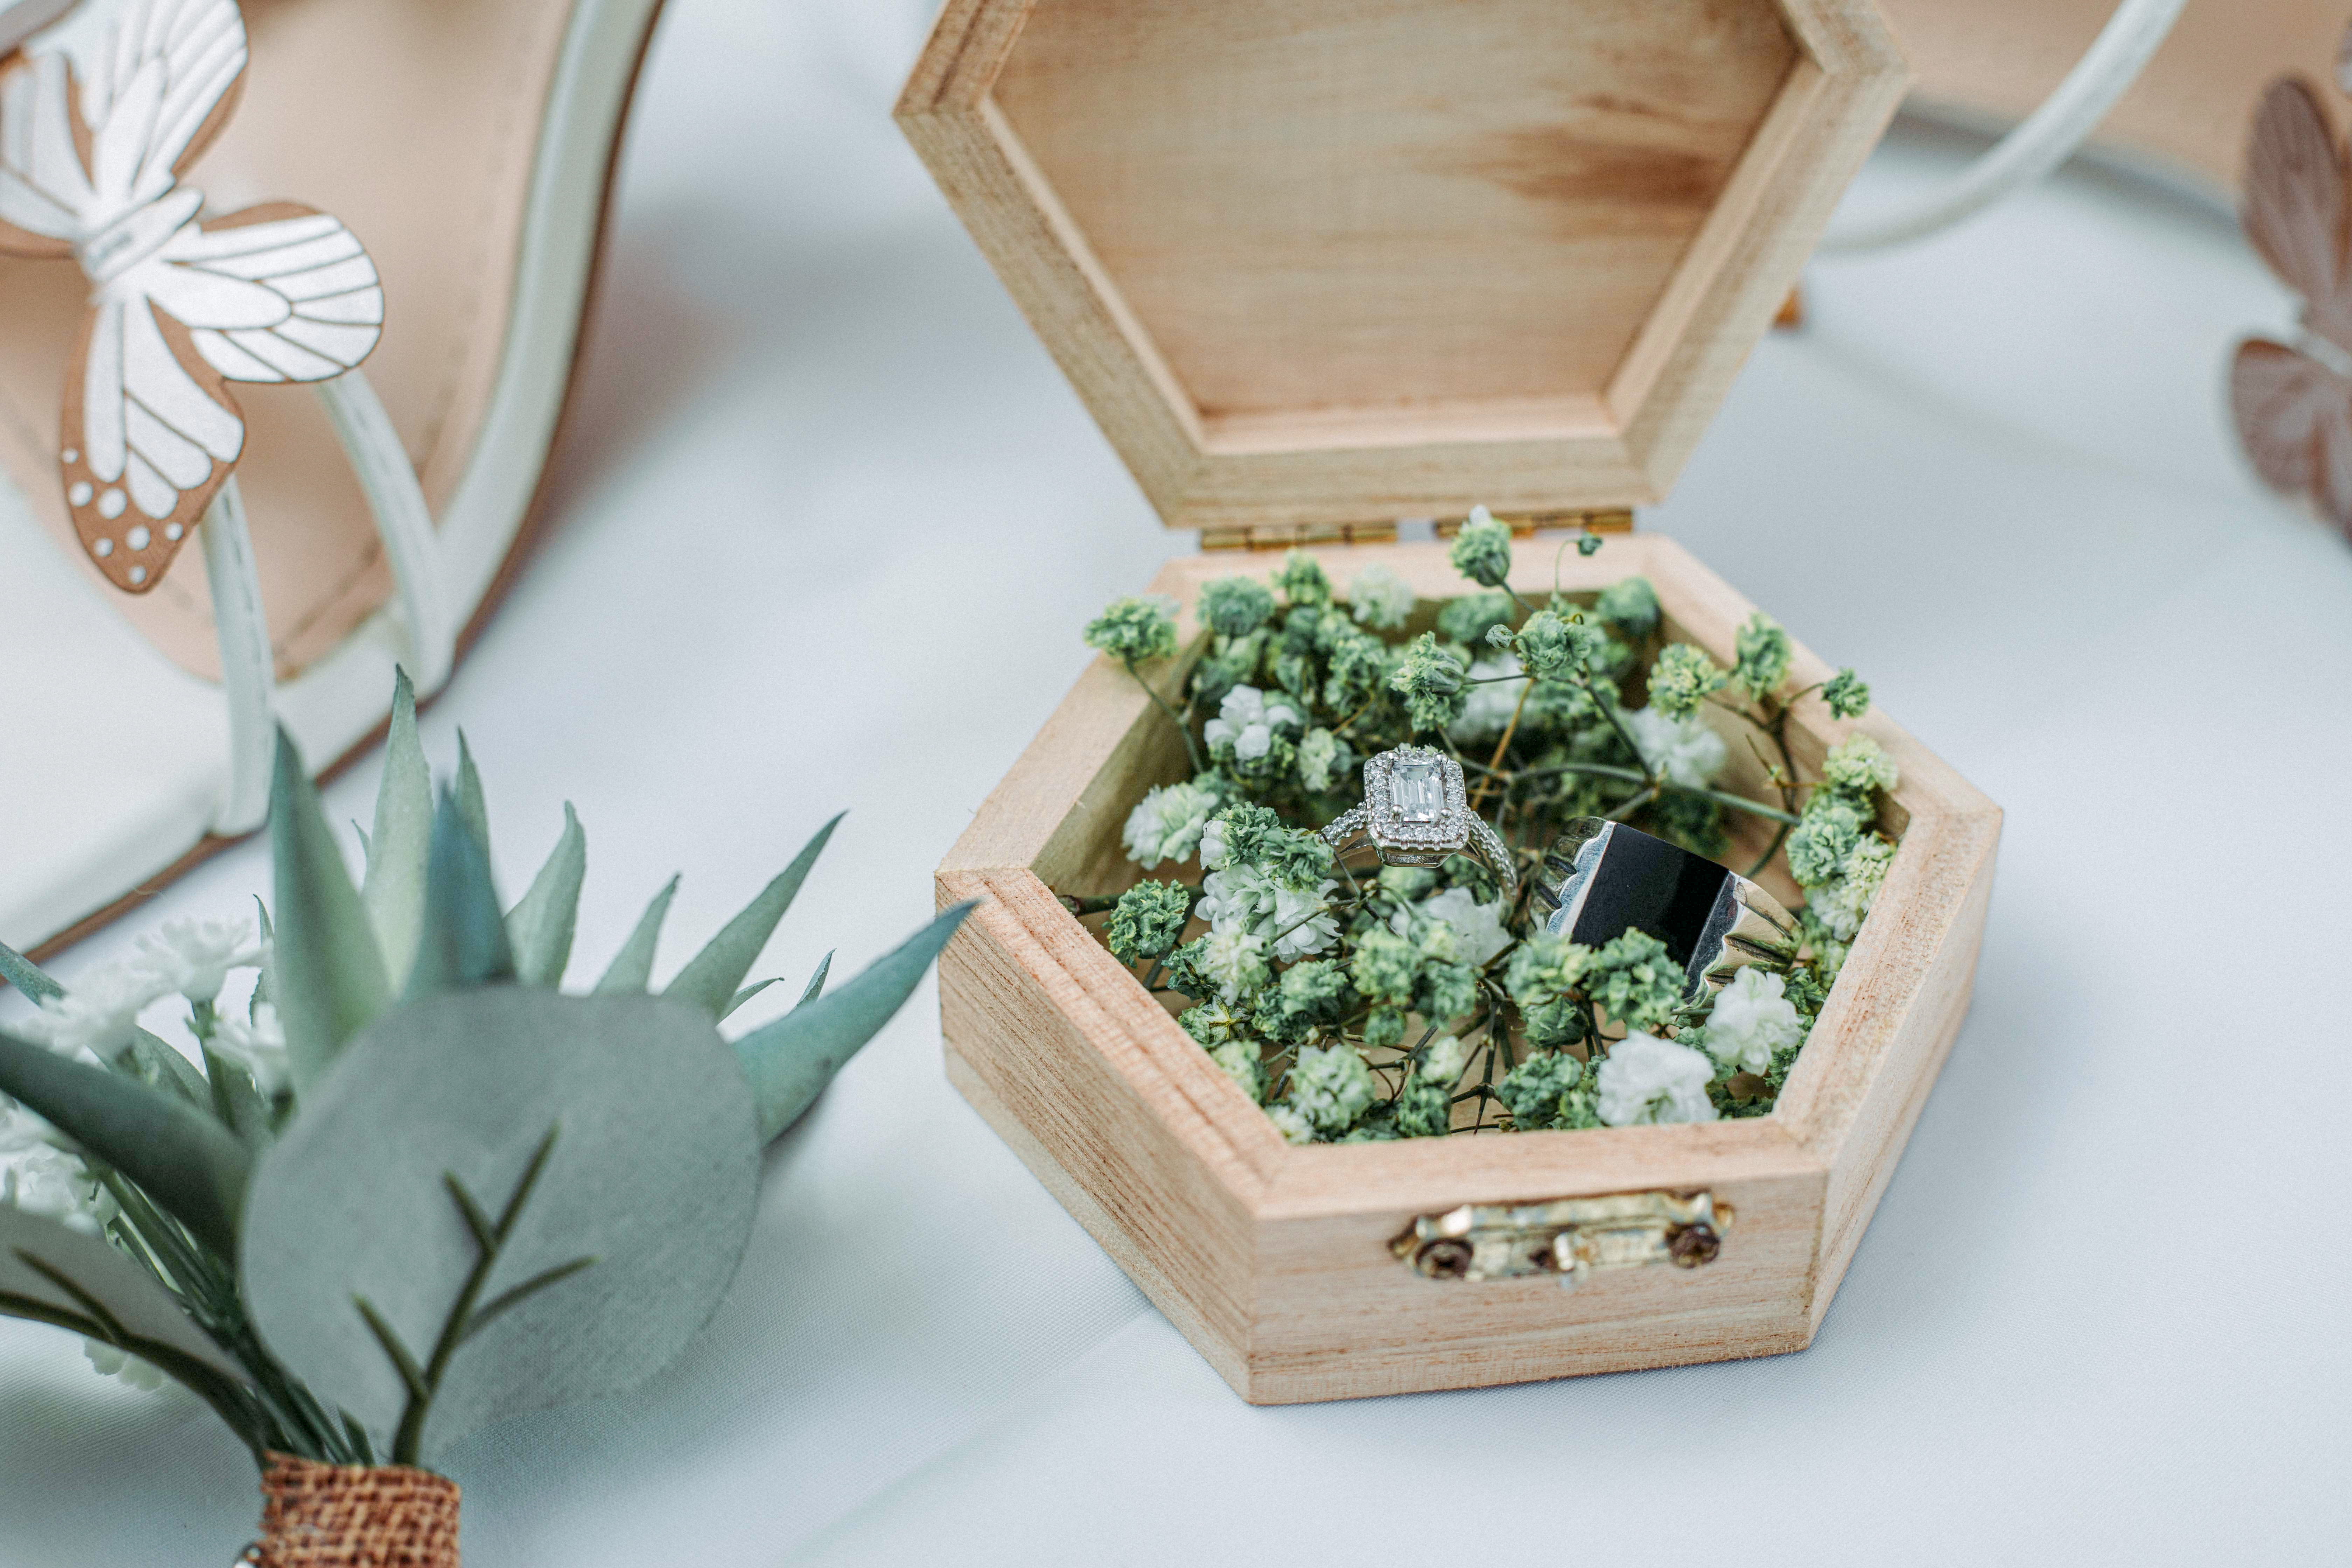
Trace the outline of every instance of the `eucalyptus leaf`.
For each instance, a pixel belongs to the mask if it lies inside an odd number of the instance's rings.
[[[424,923],[405,998],[514,978],[516,965],[486,856],[465,817],[460,794],[445,790],[436,813],[429,859]]]
[[[762,1140],[772,1140],[798,1120],[839,1069],[897,1013],[974,905],[969,902],[949,909],[914,936],[830,994],[789,1013],[733,1042],[754,1089]]]
[[[129,1256],[98,1237],[80,1234],[55,1222],[0,1204],[0,1314],[46,1322],[118,1345],[180,1376],[179,1363],[192,1363],[233,1384],[247,1384],[247,1373],[188,1319],[171,1292]]]
[[[22,992],[32,1001],[37,1003],[64,994],[64,988],[24,955],[4,943],[0,943],[0,977]]]
[[[524,984],[553,989],[560,984],[574,941],[579,900],[587,864],[584,835],[571,802],[564,803],[564,826],[557,843],[526,895],[506,917],[506,927],[512,949],[517,979]]]
[[[49,1121],[89,1155],[122,1173],[199,1237],[226,1254],[233,1254],[249,1168],[245,1146],[210,1116],[165,1092],[0,1033],[0,1090]]]
[[[421,1374],[454,1326],[475,1331],[451,1350],[415,1448],[422,1463],[496,1418],[627,1388],[664,1366],[706,1321],[732,1276],[751,1224],[760,1155],[751,1099],[736,1058],[697,1009],[646,996],[573,997],[500,984],[436,994],[390,1013],[364,1036],[256,1168],[239,1271],[251,1319],[279,1361],[322,1399],[379,1430],[394,1430],[409,1412],[412,1389],[385,1347],[393,1343]],[[502,1211],[520,1188],[529,1192],[486,1279],[472,1279]],[[466,1323],[452,1312],[471,1283],[478,1286]]]
[[[376,1016],[389,999],[385,971],[372,923],[348,874],[296,746],[281,727],[278,735],[269,818],[277,931],[268,974],[270,992],[286,1035],[289,1070],[299,1094],[320,1080],[350,1037]]]
[[[661,927],[680,882],[675,874],[649,902],[632,932],[594,987],[595,994],[642,994],[647,990]]]
[[[388,979],[395,986],[406,982],[421,934],[434,806],[429,770],[418,733],[414,689],[404,670],[396,670],[394,701],[372,833],[365,837],[368,853],[362,897],[380,944]]]
[[[486,797],[482,781],[462,728],[457,734],[459,758],[457,780],[457,801],[465,822],[479,847],[486,864],[491,860],[491,843]]]
[[[790,864],[673,978],[663,994],[698,1005],[714,1019],[719,1017],[770,939],[842,817],[842,813],[826,823]]]

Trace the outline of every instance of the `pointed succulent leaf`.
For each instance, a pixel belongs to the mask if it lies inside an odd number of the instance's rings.
[[[501,1415],[616,1391],[658,1371],[706,1321],[730,1279],[751,1224],[760,1163],[754,1113],[740,1067],[708,1019],[694,1009],[650,996],[566,996],[519,986],[491,986],[436,994],[393,1011],[372,1028],[257,1166],[241,1262],[243,1291],[256,1327],[280,1362],[325,1402],[384,1432],[401,1425],[410,1393],[383,1341],[353,1304],[362,1298],[417,1367],[426,1366],[479,1255],[475,1228],[492,1237],[543,1147],[543,1160],[480,1288],[420,1432],[422,1461]]]
[[[486,857],[466,819],[459,794],[445,790],[436,814],[429,859],[425,915],[416,958],[404,999],[411,1000],[432,993],[514,979],[515,963]]]
[[[772,934],[841,818],[838,814],[818,831],[793,861],[724,928],[672,980],[663,994],[698,1006],[714,1019],[719,1016]]]
[[[64,994],[64,988],[16,950],[0,942],[0,977],[22,992],[32,1001],[37,1003]]]
[[[760,1112],[761,1139],[770,1141],[795,1121],[844,1065],[896,1014],[973,906],[967,902],[946,910],[917,934],[832,994],[792,1011],[733,1043],[751,1080]]]
[[[649,902],[632,932],[594,988],[595,994],[641,994],[647,990],[660,931],[680,880],[675,874]]]
[[[387,734],[385,758],[375,806],[373,832],[366,837],[367,860],[362,898],[378,937],[389,982],[395,987],[404,983],[414,960],[422,926],[434,805],[429,771],[418,733],[414,689],[404,670],[396,671],[394,706]]]
[[[173,1294],[129,1256],[98,1237],[80,1234],[55,1222],[0,1204],[0,1314],[51,1323],[137,1353],[188,1382],[178,1363],[189,1363],[235,1385],[245,1386],[248,1375],[184,1314]]]
[[[806,985],[794,1008],[803,1007],[817,1000],[822,994],[835,951],[829,951],[820,962]]]
[[[381,1012],[388,998],[385,971],[373,929],[320,810],[319,799],[294,743],[281,727],[278,738],[269,818],[277,921],[268,982],[287,1038],[289,1069],[299,1094],[319,1081],[348,1039]]]
[[[459,754],[457,785],[457,800],[464,820],[480,848],[486,864],[490,860],[491,844],[485,790],[467,739],[461,728],[457,735]]]
[[[560,984],[572,946],[586,863],[584,835],[571,802],[564,803],[564,826],[557,843],[526,895],[506,917],[507,931],[513,952],[516,978],[523,984],[552,989]]]
[[[747,1003],[770,987],[779,983],[780,977],[772,977],[740,988],[721,1012],[719,1022],[730,1017]]]
[[[122,1173],[202,1239],[226,1254],[233,1254],[250,1163],[245,1147],[213,1118],[162,1090],[0,1033],[0,1090],[49,1121],[88,1154]]]

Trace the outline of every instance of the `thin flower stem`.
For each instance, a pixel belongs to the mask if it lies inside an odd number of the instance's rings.
[[[1176,727],[1184,742],[1189,761],[1195,774],[1206,771],[1206,765],[1187,718],[1171,706],[1140,674],[1132,659],[1122,661],[1129,675]]]
[[[1515,734],[1533,688],[1531,679],[1523,689],[1510,718],[1485,769],[1481,770],[1484,775],[1469,799],[1469,807],[1474,812],[1478,809]]]

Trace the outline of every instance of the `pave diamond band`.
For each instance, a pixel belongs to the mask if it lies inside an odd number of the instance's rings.
[[[1384,864],[1434,867],[1454,853],[1465,854],[1486,864],[1498,877],[1506,901],[1516,898],[1517,879],[1511,852],[1491,827],[1467,805],[1462,766],[1456,759],[1429,748],[1403,746],[1375,755],[1363,764],[1364,801],[1322,829],[1325,840],[1342,852],[1361,841],[1370,841]]]

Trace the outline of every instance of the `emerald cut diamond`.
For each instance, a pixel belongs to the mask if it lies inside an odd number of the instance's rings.
[[[1438,760],[1433,758],[1399,759],[1391,773],[1390,795],[1401,820],[1410,823],[1437,822],[1444,813],[1446,805],[1444,772]]]

